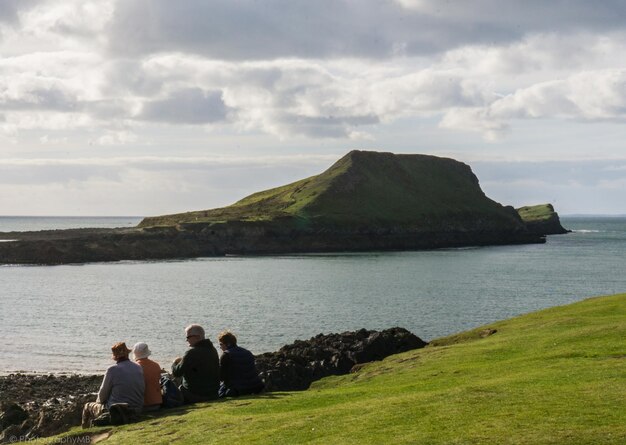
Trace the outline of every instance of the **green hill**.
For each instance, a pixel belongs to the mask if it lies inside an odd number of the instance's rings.
[[[466,230],[481,223],[493,228],[519,229],[523,225],[515,212],[487,198],[480,188],[476,177],[466,164],[450,159],[424,155],[399,155],[388,153],[352,151],[338,161],[323,173],[287,185],[253,194],[227,207],[208,210],[146,218],[141,222],[140,227],[177,225],[183,223],[212,223],[230,221],[258,221],[297,220],[299,224],[379,225],[386,226],[394,225],[407,226],[429,230],[450,230],[460,228]]]
[[[390,357],[381,362],[372,363],[349,375],[323,379],[304,392],[274,393],[198,405],[148,417],[145,421],[121,427],[91,430],[106,437],[104,444],[146,443],[225,444],[517,444],[626,444],[626,344],[626,294],[591,299],[514,318],[434,341],[426,348]],[[77,429],[61,440],[81,439]],[[47,439],[47,443],[59,443],[60,437]]]

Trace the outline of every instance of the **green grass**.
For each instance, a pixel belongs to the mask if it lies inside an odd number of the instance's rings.
[[[455,160],[424,155],[395,155],[390,153],[351,151],[323,173],[283,186],[253,194],[228,207],[147,218],[141,222],[140,227],[176,225],[182,223],[219,223],[227,221],[269,221],[286,218],[296,221],[298,226],[309,223],[364,225],[403,225],[428,230],[472,229],[472,224],[480,225],[483,231],[488,220],[497,228],[510,229],[520,225],[513,213],[485,196],[479,186],[478,181],[468,166]]]
[[[540,204],[538,205],[522,207],[516,210],[524,222],[535,222],[544,221],[552,218],[555,214],[553,206],[550,204]]]
[[[499,444],[626,444],[626,294],[591,299],[526,315],[433,341],[434,346],[390,357],[383,361],[367,365],[355,374],[323,379],[304,392],[277,393],[205,404],[179,410],[135,424],[114,428],[105,444],[151,443],[228,444]],[[497,330],[495,334],[482,338],[480,333],[486,328]]]

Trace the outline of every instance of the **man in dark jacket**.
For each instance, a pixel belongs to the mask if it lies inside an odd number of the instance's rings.
[[[255,364],[255,359],[251,352],[241,347],[237,346],[237,340],[234,334],[228,331],[224,331],[218,337],[219,345],[223,353],[220,359],[220,379],[222,382],[219,389],[219,397],[235,397],[240,395],[255,394],[260,392],[264,389],[264,384],[258,374]]]
[[[194,403],[216,399],[218,397],[219,381],[219,361],[217,352],[210,340],[205,338],[205,334],[204,330],[200,325],[192,324],[185,329],[186,336],[190,349],[186,352],[182,358],[177,357],[172,365],[172,374],[176,377],[182,377],[182,383],[180,389],[184,397],[185,403]]]

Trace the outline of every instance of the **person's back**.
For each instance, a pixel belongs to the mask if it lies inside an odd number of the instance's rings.
[[[144,382],[145,386],[143,406],[144,406],[144,410],[151,410],[158,409],[162,402],[162,397],[160,384],[161,368],[159,364],[149,359],[151,352],[146,343],[141,342],[134,345],[133,350],[133,354],[136,361],[141,367],[143,371]]]
[[[177,358],[172,365],[172,374],[176,377],[182,377],[182,381],[181,390],[185,398],[185,403],[193,403],[199,401],[215,399],[218,395],[219,383],[219,360],[217,352],[210,340],[204,338],[204,331],[200,325],[190,325],[186,330],[187,340],[191,346],[182,358]]]
[[[195,344],[183,357],[182,366],[183,387],[193,393],[198,395],[216,398],[219,385],[219,360],[217,352],[210,340],[204,339]]]
[[[138,360],[137,363],[141,366],[143,370],[145,386],[144,399],[144,408],[149,407],[160,406],[162,402],[162,397],[160,384],[161,368],[159,364],[147,358]]]
[[[131,415],[140,413],[143,406],[145,385],[142,368],[129,360],[128,355],[131,351],[126,346],[125,342],[117,342],[111,348],[112,358],[117,363],[109,367],[106,371],[95,402],[84,403],[82,414],[82,428],[88,428],[97,420],[104,422],[104,418],[109,415],[110,409],[110,422],[115,418],[123,423],[129,420]],[[112,405],[115,409],[111,410]]]
[[[220,389],[220,396],[234,396],[258,393],[263,390],[264,384],[257,371],[253,354],[246,349],[241,347],[236,344],[236,338],[232,333],[225,331],[218,336],[219,343],[223,353],[220,359],[220,380],[224,383]]]
[[[143,407],[145,386],[143,372],[141,367],[127,359],[109,367],[106,372],[105,377],[100,390],[98,398],[108,409],[112,404],[122,403],[127,403],[130,408],[140,411]]]

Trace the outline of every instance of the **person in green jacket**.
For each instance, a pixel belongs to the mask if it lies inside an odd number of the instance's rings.
[[[176,377],[182,377],[182,382],[180,389],[184,397],[185,403],[193,403],[217,399],[219,387],[219,361],[217,352],[210,339],[206,338],[204,329],[199,324],[192,324],[185,329],[186,338],[190,347],[184,355],[175,359],[172,365],[172,374]]]

